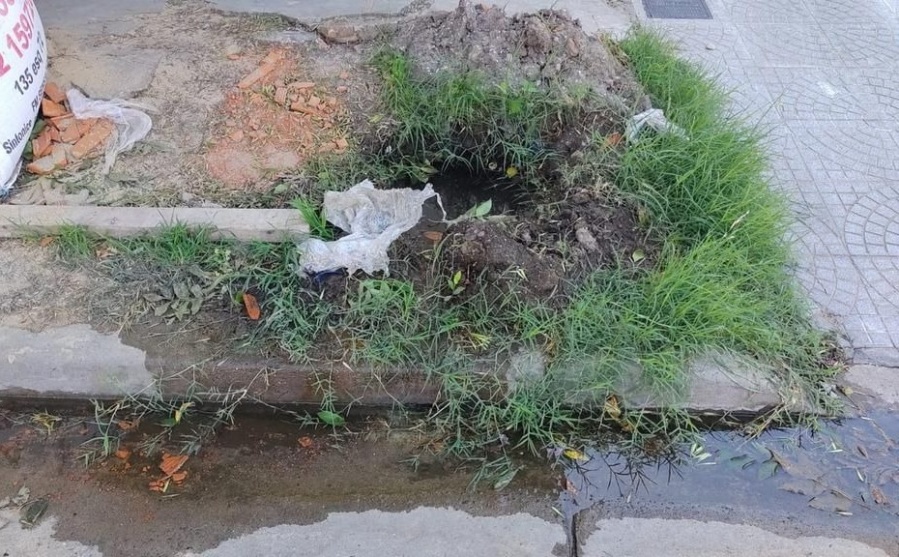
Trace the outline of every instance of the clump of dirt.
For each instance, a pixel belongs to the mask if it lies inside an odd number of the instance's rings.
[[[513,84],[555,82],[567,85],[587,85],[597,91],[618,93],[636,89],[635,81],[629,72],[601,41],[586,35],[578,22],[562,11],[546,10],[509,17],[499,6],[472,5],[468,0],[462,0],[456,10],[415,19],[399,28],[392,42],[414,60],[419,70],[431,75],[443,70],[472,70],[481,72],[490,79]]]
[[[482,276],[494,284],[507,280],[521,283],[528,292],[539,297],[547,297],[558,289],[563,277],[563,268],[561,258],[552,254],[539,254],[527,248],[504,227],[497,223],[478,221],[468,221],[452,227],[448,232],[451,236],[448,258],[451,258],[454,267],[464,269],[468,276]]]

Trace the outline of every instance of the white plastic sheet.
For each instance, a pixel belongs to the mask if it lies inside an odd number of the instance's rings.
[[[684,129],[668,120],[661,109],[655,109],[653,108],[635,115],[626,124],[625,138],[629,143],[633,143],[637,142],[644,131],[647,127],[654,130],[658,133],[668,133],[676,135],[688,140],[688,136]]]
[[[327,192],[324,197],[323,209],[326,220],[350,234],[335,241],[327,241],[311,238],[300,243],[300,271],[310,274],[344,268],[351,274],[360,269],[369,274],[381,271],[387,274],[389,261],[388,248],[400,235],[415,226],[422,217],[422,204],[428,199],[438,195],[428,183],[423,190],[403,189],[377,190],[368,179],[343,192]]]
[[[88,98],[77,89],[70,89],[67,94],[69,106],[76,119],[105,118],[112,121],[115,125],[115,130],[106,147],[104,167],[103,172],[108,173],[114,164],[118,155],[132,148],[134,144],[146,137],[152,128],[152,119],[144,112],[150,108],[121,99],[113,99],[105,100]]]

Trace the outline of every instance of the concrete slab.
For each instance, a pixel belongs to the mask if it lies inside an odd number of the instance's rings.
[[[127,393],[144,392],[155,383],[145,364],[145,353],[139,349],[123,344],[116,335],[102,334],[83,324],[79,324],[37,332],[11,327],[0,327],[0,393],[7,395],[41,395],[45,397],[62,396],[69,398],[115,397]]]
[[[92,0],[84,2],[72,2],[68,0],[34,0],[45,27],[57,27],[76,28],[81,25],[98,22],[110,21],[147,13],[161,12],[167,4],[167,0]]]
[[[868,365],[855,365],[850,367],[843,377],[843,382],[859,392],[868,395],[881,402],[890,405],[899,406],[899,368]]]
[[[63,224],[83,226],[100,235],[119,237],[138,235],[166,226],[177,224],[212,229],[211,236],[217,239],[232,239],[240,241],[265,241],[278,242],[293,239],[309,232],[308,226],[297,211],[289,209],[255,209],[118,207],[66,206],[26,206],[0,205],[0,238],[15,238],[37,233],[43,235],[54,234]]]
[[[50,31],[48,35],[53,46],[54,56],[49,75],[49,79],[66,88],[73,85],[83,90],[91,98],[130,98],[138,95],[149,87],[158,66],[164,54],[163,50],[147,49],[129,49],[125,50],[113,45],[90,46],[83,43],[76,37]]]
[[[313,25],[329,18],[365,15],[380,15],[385,16],[398,15],[411,4],[411,0],[333,0],[326,2],[312,2],[304,0],[211,0],[211,4],[222,10],[236,12],[278,14],[308,25]]]
[[[669,557],[792,557],[798,555],[813,555],[817,557],[887,557],[888,553],[878,548],[873,548],[862,543],[837,538],[813,537],[790,538],[778,535],[754,526],[685,520],[626,518],[597,521],[595,532],[587,538],[580,554],[586,557],[599,557],[609,555],[620,557],[632,557],[658,555]]]

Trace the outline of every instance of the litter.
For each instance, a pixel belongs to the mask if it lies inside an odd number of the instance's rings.
[[[648,127],[659,133],[663,134],[668,133],[673,134],[685,139],[689,139],[688,135],[684,129],[668,120],[661,109],[650,109],[633,116],[626,124],[625,139],[630,143],[637,143],[644,130]]]
[[[441,200],[431,184],[427,184],[423,190],[403,189],[376,190],[371,181],[366,180],[343,192],[326,192],[324,198],[323,213],[326,220],[350,234],[335,241],[324,241],[313,237],[299,243],[300,256],[299,269],[309,275],[345,268],[350,275],[360,269],[369,274],[381,271],[387,275],[389,259],[387,251],[393,241],[417,224],[422,215],[422,203],[436,195],[439,204]]]
[[[152,121],[145,111],[151,110],[142,105],[119,99],[102,100],[98,99],[89,99],[77,89],[70,89],[67,94],[69,106],[76,119],[81,120],[96,118],[111,120],[115,125],[111,138],[106,142],[105,159],[103,173],[107,174],[113,166],[118,155],[132,148],[134,144],[146,137],[152,128]]]

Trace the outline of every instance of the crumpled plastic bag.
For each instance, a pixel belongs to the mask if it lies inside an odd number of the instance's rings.
[[[152,128],[152,120],[145,111],[150,111],[149,107],[121,99],[90,99],[76,89],[70,89],[66,94],[69,106],[76,119],[103,118],[111,120],[115,125],[115,130],[106,147],[105,158],[103,173],[107,174],[114,164],[118,155],[130,149],[139,141],[146,137]]]
[[[427,200],[438,195],[428,183],[423,190],[403,189],[376,190],[371,181],[366,180],[343,192],[327,192],[324,197],[323,212],[326,220],[350,234],[335,241],[324,241],[313,237],[299,244],[300,255],[299,267],[302,272],[313,274],[345,268],[350,275],[360,269],[369,274],[381,271],[388,275],[389,258],[387,251],[391,243],[403,233],[415,226],[422,217],[422,204]]]
[[[684,129],[668,120],[661,109],[653,108],[632,116],[626,125],[625,138],[629,143],[636,143],[644,131],[647,127],[652,129],[659,133],[670,133],[686,139],[690,139]]]

